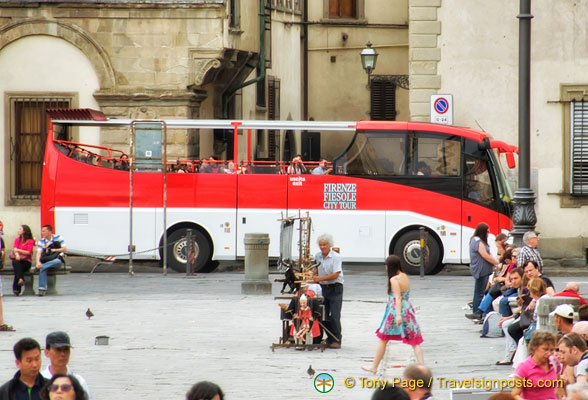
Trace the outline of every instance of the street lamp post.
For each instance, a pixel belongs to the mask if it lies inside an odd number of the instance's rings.
[[[530,186],[530,74],[531,34],[531,0],[520,0],[519,27],[519,176],[519,186],[515,192],[514,201],[513,221],[514,225],[512,233],[516,246],[522,246],[522,237],[526,231],[534,230],[537,219],[534,206],[536,197]]]
[[[375,69],[377,60],[378,54],[375,49],[371,48],[372,44],[368,41],[366,44],[367,47],[363,49],[361,53],[360,53],[363,69],[367,72],[368,76],[368,88],[370,85],[370,80],[371,72]]]

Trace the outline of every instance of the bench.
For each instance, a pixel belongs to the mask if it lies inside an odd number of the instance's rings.
[[[65,275],[69,274],[71,270],[71,266],[66,266],[59,268],[52,268],[47,271],[47,295],[57,295],[58,293],[56,287],[58,275]],[[25,281],[24,290],[21,295],[35,295],[34,286],[34,277],[39,275],[39,271],[32,265],[31,268],[25,273],[24,278]],[[5,267],[5,270],[0,271],[0,275],[5,276],[14,276],[14,271],[12,267]]]

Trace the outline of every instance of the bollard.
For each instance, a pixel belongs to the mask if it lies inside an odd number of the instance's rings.
[[[421,226],[419,229],[420,247],[421,251],[420,264],[420,279],[424,279],[424,267],[425,259],[424,255],[425,239],[425,228]]]
[[[536,310],[538,318],[538,325],[540,329],[550,331],[553,333],[557,333],[551,313],[552,313],[559,304],[570,304],[576,312],[580,304],[579,298],[565,297],[557,297],[543,297],[536,303]],[[577,319],[576,315],[575,319]]]
[[[269,272],[268,251],[270,239],[268,233],[246,233],[244,238],[245,252],[245,279],[242,283],[242,294],[271,294],[272,290],[272,286],[269,280]]]
[[[186,255],[186,276],[191,276],[195,275],[194,271],[195,267],[194,268],[195,256],[195,246],[194,237],[192,229],[187,229],[186,237],[187,245],[186,250],[187,248]]]

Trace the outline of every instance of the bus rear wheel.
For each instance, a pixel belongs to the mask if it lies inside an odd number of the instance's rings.
[[[172,232],[168,237],[167,263],[170,268],[177,272],[185,273],[188,257],[188,242],[186,238],[187,232],[187,228],[182,228]],[[206,266],[210,263],[211,253],[211,247],[209,242],[203,233],[196,229],[192,229],[192,233],[194,238],[194,252],[193,256],[195,259],[194,265],[195,272],[207,272]]]
[[[421,256],[420,239],[419,231],[413,230],[405,233],[398,239],[394,246],[393,253],[399,257],[403,268],[406,273],[410,275],[420,275],[420,260]],[[441,254],[438,242],[430,234],[424,250],[426,261],[424,267],[424,273],[429,274],[436,273],[440,271],[439,265],[441,264]]]

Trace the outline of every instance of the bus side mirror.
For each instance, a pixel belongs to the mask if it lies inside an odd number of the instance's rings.
[[[516,165],[513,153],[511,152],[506,152],[506,158],[508,167],[511,169],[515,168]]]

